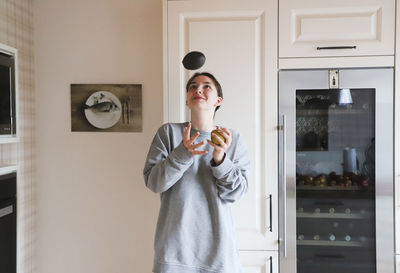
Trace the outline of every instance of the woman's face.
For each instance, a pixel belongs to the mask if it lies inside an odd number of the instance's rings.
[[[222,103],[222,98],[218,96],[216,87],[213,82],[208,76],[200,75],[193,79],[189,86],[187,93],[186,105],[192,110],[209,110],[214,112],[216,107]]]

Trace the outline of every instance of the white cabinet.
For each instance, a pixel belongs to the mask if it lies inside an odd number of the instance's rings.
[[[278,263],[279,265],[278,258],[278,251],[240,251],[240,256],[243,272],[244,273],[279,273]]]
[[[192,73],[184,69],[181,62],[186,53],[194,50],[204,52],[207,61],[200,71],[208,71],[215,75],[222,86],[224,97],[223,104],[216,114],[215,124],[237,130],[245,140],[252,162],[248,193],[240,200],[233,204],[233,212],[238,240],[238,247],[242,250],[278,250],[277,145],[277,50],[276,46],[277,32],[277,2],[261,0],[244,1],[240,0],[209,0],[193,1],[164,1],[164,81],[164,122],[182,122],[188,120],[189,114],[185,104],[186,93],[185,84]]]
[[[360,1],[338,0],[333,1],[327,0],[279,0],[279,58],[307,57],[350,56],[373,56],[394,55],[395,9],[395,0],[366,0]]]

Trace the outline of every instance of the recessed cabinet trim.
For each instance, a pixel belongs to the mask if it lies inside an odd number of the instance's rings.
[[[311,42],[333,42],[343,41],[343,46],[350,46],[356,40],[380,40],[380,35],[379,26],[382,21],[380,7],[362,7],[353,9],[341,8],[307,9],[292,10],[292,22],[291,27],[292,43]],[[359,26],[355,28],[350,26],[356,22]],[[324,27],[314,27],[321,23]],[[325,24],[329,21],[331,24]]]

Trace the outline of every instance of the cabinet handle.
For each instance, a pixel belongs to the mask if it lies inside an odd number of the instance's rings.
[[[356,49],[356,46],[332,46],[330,47],[317,47],[317,50],[330,50],[345,49]]]
[[[1,209],[0,210],[0,218],[4,217],[12,213],[13,213],[13,206],[11,205],[6,207],[5,207]]]
[[[269,217],[269,222],[267,226],[266,225],[266,230],[270,232],[272,232],[272,196],[271,194],[265,198],[266,206],[265,205],[266,210],[269,214],[270,215],[265,218],[268,219]],[[269,209],[266,208],[269,207]]]
[[[269,272],[272,273],[273,273],[273,265],[272,256],[270,256],[269,259]]]

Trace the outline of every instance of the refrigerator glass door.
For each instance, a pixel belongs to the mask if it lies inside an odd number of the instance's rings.
[[[297,273],[337,272],[350,271],[354,273],[376,273],[375,217],[375,89],[364,89],[346,89],[324,90],[314,89],[296,90],[296,221],[297,269]]]
[[[280,216],[281,266],[282,272],[313,273],[321,272],[328,273],[386,273],[393,272],[393,198],[391,190],[393,186],[392,167],[393,163],[392,142],[393,122],[392,115],[393,69],[368,69],[351,70],[339,70],[339,89],[328,89],[328,70],[304,71],[281,71],[279,96],[281,129],[280,140]]]

